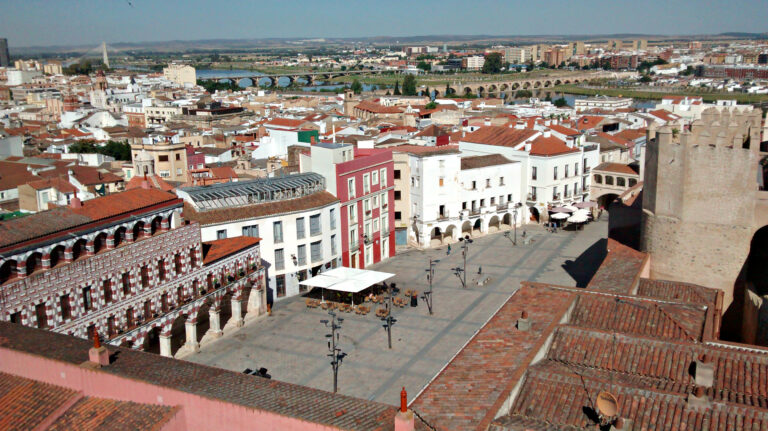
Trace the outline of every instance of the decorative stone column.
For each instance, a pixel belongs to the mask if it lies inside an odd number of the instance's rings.
[[[166,357],[172,357],[171,340],[171,334],[160,334],[159,338],[160,346],[160,355]]]
[[[186,342],[184,346],[186,351],[195,353],[199,352],[200,348],[197,338],[197,323],[196,319],[188,319],[185,323],[186,338]]]
[[[125,238],[127,242],[134,242],[135,240],[133,231],[132,229],[130,230],[126,230],[125,234]]]
[[[115,247],[115,240],[113,235],[108,235],[106,241],[106,248],[109,249],[114,249]]]
[[[26,261],[19,261],[21,262],[17,262],[17,266],[16,267],[17,271],[17,275],[19,278],[23,278],[27,276],[27,272]]]
[[[41,263],[43,269],[50,269],[51,267],[51,263],[50,254],[47,253],[42,255]]]
[[[141,236],[143,238],[150,237],[152,234],[152,228],[151,223],[149,224],[145,224],[142,231]]]
[[[87,256],[91,256],[94,255],[94,241],[92,240],[88,240],[86,243],[86,254]]]
[[[240,299],[232,298],[231,301],[231,312],[232,314],[231,319],[235,327],[243,327],[244,321],[242,315],[242,302]]]
[[[160,230],[164,232],[168,231],[170,228],[170,217],[162,219],[161,223]]]
[[[214,338],[220,337],[223,333],[220,322],[220,311],[212,307],[209,310],[209,329],[206,334]]]
[[[70,246],[69,246],[65,248],[64,255],[64,261],[67,262],[72,262],[73,260],[73,248]]]

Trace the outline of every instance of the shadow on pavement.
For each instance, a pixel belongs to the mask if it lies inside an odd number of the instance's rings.
[[[586,287],[594,275],[607,254],[607,240],[604,238],[598,240],[574,260],[566,260],[562,267],[575,281],[577,287]]]

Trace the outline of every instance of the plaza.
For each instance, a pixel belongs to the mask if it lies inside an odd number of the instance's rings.
[[[427,250],[407,250],[369,269],[397,274],[390,279],[402,292],[411,289],[423,292],[427,286],[427,270],[430,258],[437,259],[433,289],[433,315],[429,314],[426,304],[420,299],[418,307],[395,308],[393,314],[397,321],[392,329],[392,350],[387,348],[387,332],[374,314],[338,313],[343,319],[340,346],[347,355],[339,369],[338,385],[340,394],[397,405],[401,387],[407,388],[409,400],[413,399],[471,338],[525,280],[575,286],[584,286],[601,262],[608,222],[606,216],[578,231],[560,231],[551,233],[538,226],[527,226],[518,229],[518,246],[513,245],[513,232],[492,234],[477,238],[469,246],[467,262],[467,288],[463,288],[453,269],[463,266],[461,244],[453,244],[450,256],[446,247]],[[306,308],[304,298],[298,297],[277,303],[271,315],[250,323],[237,332],[202,346],[200,352],[186,356],[185,360],[240,372],[246,369],[266,368],[273,379],[331,391],[333,382],[325,335],[330,332],[319,321],[329,317],[326,311]],[[524,245],[522,239],[523,230],[531,241]],[[480,287],[477,281],[486,277],[488,281]]]

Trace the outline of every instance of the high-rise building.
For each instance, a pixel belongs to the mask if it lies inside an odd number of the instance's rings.
[[[0,38],[0,67],[10,67],[10,57],[8,47],[7,38]]]

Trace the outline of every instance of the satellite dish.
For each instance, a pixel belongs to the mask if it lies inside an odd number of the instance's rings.
[[[618,412],[618,402],[616,398],[610,392],[602,391],[597,394],[596,406],[599,414],[604,417],[613,417],[617,416]]]

